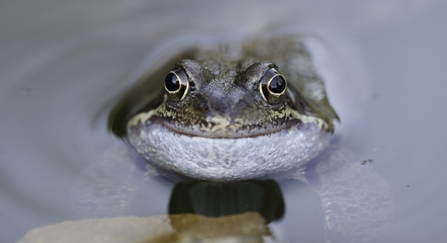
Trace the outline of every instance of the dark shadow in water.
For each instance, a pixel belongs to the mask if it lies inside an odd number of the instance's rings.
[[[196,214],[208,217],[216,217],[240,214],[248,212],[257,212],[264,218],[267,223],[277,220],[283,217],[285,211],[285,207],[283,197],[280,188],[276,182],[272,180],[266,180],[262,181],[256,180],[246,180],[248,181],[226,182],[195,181],[178,183],[173,190],[169,205],[169,214],[185,214],[187,213]]]

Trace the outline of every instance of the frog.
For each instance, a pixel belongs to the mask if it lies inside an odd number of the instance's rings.
[[[167,45],[165,52],[159,52],[149,66],[143,65],[145,72],[138,74],[138,79],[131,89],[116,103],[109,116],[109,128],[118,139],[118,146],[100,156],[97,161],[85,169],[71,193],[72,211],[76,218],[97,217],[115,217],[127,214],[131,205],[136,203],[137,194],[158,178],[173,180],[204,180],[222,182],[256,179],[273,179],[306,184],[318,195],[324,215],[324,228],[325,242],[374,242],[381,234],[391,220],[394,209],[389,186],[386,180],[374,171],[370,164],[363,164],[344,143],[340,135],[341,127],[340,110],[345,111],[338,101],[334,108],[331,101],[337,101],[337,93],[325,91],[329,84],[327,77],[321,73],[322,67],[312,41],[321,43],[321,39],[305,34],[273,34],[229,42],[213,41],[219,45],[208,45],[196,40],[182,51],[173,47],[183,44]],[[275,226],[256,221],[260,226],[270,228]],[[341,116],[344,124],[349,124],[349,117]],[[287,212],[299,210],[292,205]],[[195,234],[185,230],[186,237]],[[356,103],[348,99],[349,104]],[[295,193],[288,190],[286,194]]]
[[[260,178],[287,178],[301,169],[328,146],[339,118],[331,105],[324,89],[324,83],[313,65],[311,56],[301,38],[294,36],[250,40],[237,47],[227,48],[223,47],[216,50],[198,51],[193,59],[178,60],[163,80],[153,82],[164,82],[165,91],[153,100],[161,100],[160,104],[136,114],[127,122],[127,140],[134,149],[151,164],[162,171],[172,173],[181,177],[203,180],[226,181]]]

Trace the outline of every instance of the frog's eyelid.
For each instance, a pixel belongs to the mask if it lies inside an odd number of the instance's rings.
[[[272,63],[268,62],[258,62],[251,65],[246,69],[245,73],[247,78],[246,83],[247,87],[249,87],[258,86],[260,81],[263,77],[267,71],[273,68],[277,69],[276,65]]]

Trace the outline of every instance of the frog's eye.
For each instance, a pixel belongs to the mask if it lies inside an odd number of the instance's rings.
[[[168,73],[165,79],[165,89],[168,93],[171,99],[171,100],[176,101],[183,99],[186,95],[188,91],[189,87],[188,78],[184,69],[180,67],[176,67],[176,68]]]
[[[286,90],[287,84],[286,80],[283,75],[278,72],[275,68],[270,68],[272,69],[267,70],[261,79],[260,82],[259,88],[262,98],[268,102],[273,104],[279,102],[281,95],[283,95],[284,94]]]

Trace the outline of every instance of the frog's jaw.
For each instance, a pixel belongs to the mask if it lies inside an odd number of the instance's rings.
[[[277,133],[282,130],[288,129],[301,123],[308,124],[316,123],[319,129],[333,133],[333,126],[328,124],[326,120],[312,114],[306,115],[288,106],[278,110],[270,109],[259,112],[266,115],[260,116],[252,113],[243,115],[239,112],[235,118],[231,118],[227,113],[223,114],[208,114],[208,112],[200,113],[199,117],[193,112],[183,114],[180,112],[173,112],[166,109],[166,96],[164,103],[155,109],[140,113],[132,118],[127,124],[128,128],[140,126],[142,124],[150,124],[159,123],[176,133],[192,136],[215,138],[240,138],[253,137],[267,135],[271,133]]]
[[[195,179],[223,181],[269,177],[293,171],[298,168],[302,167],[309,161],[320,153],[328,144],[332,134],[321,129],[317,123],[300,124],[278,132],[254,137],[238,138],[213,138],[184,135],[175,132],[158,123],[144,123],[139,123],[128,128],[129,143],[147,160],[152,164],[161,169]]]

